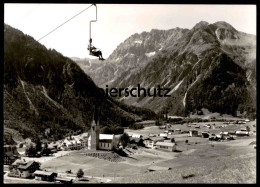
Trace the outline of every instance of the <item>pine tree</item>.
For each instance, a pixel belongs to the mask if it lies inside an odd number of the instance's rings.
[[[84,173],[82,169],[79,169],[77,173],[77,176],[78,178],[82,178],[84,175]]]

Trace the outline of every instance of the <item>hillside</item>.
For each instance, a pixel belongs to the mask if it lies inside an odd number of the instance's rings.
[[[95,108],[99,108],[101,112],[99,115],[101,127],[106,126],[127,126],[133,123],[136,116],[143,118],[154,118],[154,114],[152,111],[135,107],[128,107],[127,105],[115,101],[111,98],[106,96],[104,90],[99,88],[92,80],[75,62],[52,49],[47,49],[42,45],[35,41],[33,38],[10,26],[5,24],[4,27],[4,118],[5,140],[8,142],[10,138],[8,135],[12,130],[19,133],[24,138],[30,137],[34,139],[38,137],[42,138],[46,136],[44,132],[48,128],[52,129],[48,137],[56,140],[62,138],[71,131],[77,133],[87,131],[93,119]]]
[[[93,79],[98,85],[103,86],[109,83],[110,87],[136,87],[138,83],[143,87],[152,88],[158,85],[171,89],[171,98],[148,97],[132,98],[134,97],[121,98],[125,103],[149,108],[157,112],[161,111],[168,112],[173,115],[180,115],[184,116],[197,111],[204,107],[213,112],[225,113],[235,115],[239,113],[246,115],[255,116],[256,104],[256,36],[248,34],[238,31],[228,23],[224,22],[218,22],[211,24],[203,21],[196,24],[191,30],[178,28],[165,31],[153,30],[149,33],[135,34],[120,44],[110,56],[108,62],[98,66],[89,66],[86,70]],[[150,44],[154,43],[154,45],[144,45],[148,40]],[[123,66],[123,70],[113,68],[116,67]],[[102,79],[106,76],[106,80]],[[90,72],[95,72],[94,75]]]

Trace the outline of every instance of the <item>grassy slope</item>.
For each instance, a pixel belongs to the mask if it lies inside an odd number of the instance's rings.
[[[82,155],[77,153],[53,160],[42,164],[42,168],[50,167],[60,172],[66,172],[64,171],[71,168],[74,173],[80,168],[84,169],[85,175],[103,177],[103,173],[107,178],[112,179],[111,183],[190,183],[256,183],[256,151],[250,143],[256,140],[255,134],[249,137],[238,138],[234,141],[224,142],[213,142],[214,147],[211,146],[212,142],[210,142],[206,139],[197,137],[187,137],[187,134],[182,134],[178,135],[174,135],[177,144],[177,149],[183,151],[179,153],[160,152],[156,150],[138,149],[134,155],[130,155],[134,158],[127,158],[124,162],[114,163],[107,161]],[[162,166],[173,168],[169,171],[152,172],[150,173],[146,170],[152,165]],[[154,133],[158,133],[158,127],[148,127],[142,130],[137,130],[132,132],[145,134]],[[220,130],[237,130],[242,126],[231,125]],[[182,175],[188,175],[193,174],[196,176],[183,180]],[[174,125],[172,129],[183,127],[183,131],[187,127],[183,125]],[[252,126],[256,121],[247,123],[252,129],[250,130],[256,130]],[[190,145],[187,145],[183,142],[188,139]],[[205,123],[200,123],[201,127]]]

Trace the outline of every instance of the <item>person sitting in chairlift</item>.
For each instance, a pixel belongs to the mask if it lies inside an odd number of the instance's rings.
[[[87,49],[90,50],[90,55],[92,55],[100,58],[98,59],[100,60],[106,60],[102,57],[102,53],[101,50],[93,46],[90,47],[89,44]]]

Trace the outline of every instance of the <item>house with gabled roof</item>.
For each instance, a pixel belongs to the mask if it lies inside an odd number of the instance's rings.
[[[20,160],[17,160],[13,163],[10,171],[9,176],[16,177],[24,178],[28,178],[32,177],[32,175],[35,171],[40,169],[40,164],[39,162],[31,161],[27,161],[23,159],[24,160],[18,159]]]
[[[4,165],[11,165],[15,160],[20,158],[21,157],[17,150],[16,146],[6,145],[4,145]]]
[[[104,150],[112,150],[113,148],[114,134],[99,134],[99,149]]]
[[[56,178],[58,174],[56,172],[44,171],[40,170],[36,170],[34,173],[35,178],[36,180],[47,181],[51,181],[49,182],[55,181],[55,177]]]
[[[156,136],[158,137],[151,137],[145,138],[143,142],[145,145],[145,147],[149,148],[153,148],[151,149],[155,148],[156,141],[157,142],[163,142],[164,140],[164,138],[160,136]]]
[[[157,142],[155,146],[156,146],[156,149],[164,150],[168,151],[172,151],[172,152],[176,150],[176,144],[171,142]]]

